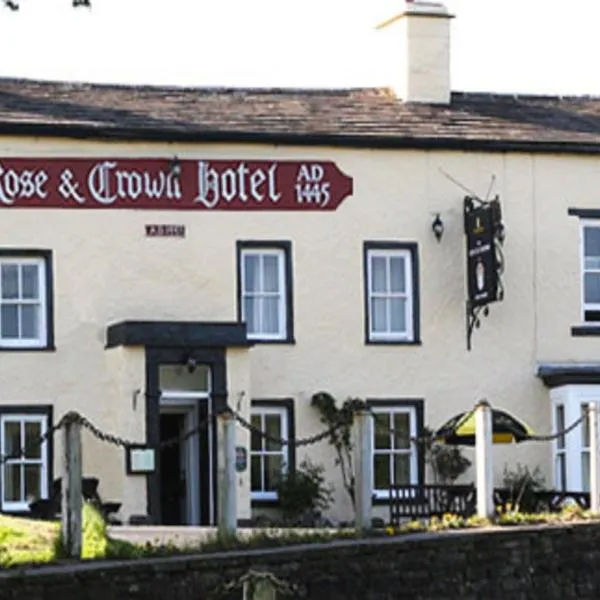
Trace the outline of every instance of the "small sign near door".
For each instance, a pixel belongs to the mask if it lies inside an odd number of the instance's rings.
[[[155,449],[144,446],[128,446],[126,449],[126,471],[128,475],[154,473],[156,469]]]
[[[246,471],[247,467],[247,452],[246,448],[241,446],[237,446],[235,455],[236,459],[236,472],[240,473]]]

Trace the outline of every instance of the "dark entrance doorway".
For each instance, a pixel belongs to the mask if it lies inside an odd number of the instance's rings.
[[[172,442],[160,450],[158,459],[160,502],[159,523],[165,525],[209,525],[214,523],[213,483],[215,467],[214,434],[212,424],[209,419],[209,413],[211,401],[210,396],[193,393],[177,392],[164,392],[161,401],[159,425],[159,438],[161,443]]]
[[[161,493],[161,524],[168,525],[181,525],[186,523],[185,515],[186,491],[188,484],[185,463],[185,449],[182,444],[176,443],[163,448],[160,453]],[[162,413],[160,417],[160,438],[162,442],[181,436],[184,432],[185,422],[185,413]]]

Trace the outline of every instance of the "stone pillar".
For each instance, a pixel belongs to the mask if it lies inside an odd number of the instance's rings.
[[[493,440],[492,421],[492,411],[491,407],[487,401],[483,400],[475,406],[476,457],[476,476],[477,498],[477,513],[479,517],[489,518],[493,516],[494,512],[493,495],[493,472],[492,449]]]
[[[590,457],[590,509],[592,513],[596,513],[600,512],[600,472],[599,474],[600,461],[598,455],[599,444],[598,443],[598,404],[592,401],[589,405],[589,427],[590,443],[589,447]]]
[[[217,416],[218,471],[218,537],[226,537],[235,536],[237,531],[237,496],[235,462],[235,419],[231,411],[227,410]]]
[[[355,494],[356,516],[356,529],[359,534],[371,529],[372,525],[373,463],[372,436],[373,416],[370,411],[362,410],[354,413],[353,431],[355,462]]]

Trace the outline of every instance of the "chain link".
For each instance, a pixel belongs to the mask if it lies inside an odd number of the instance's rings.
[[[132,446],[139,445],[139,442],[135,442],[109,433],[105,433],[87,419],[78,413],[72,413],[74,416],[74,421],[87,430],[95,437],[101,441],[107,442],[125,448]],[[189,438],[208,428],[212,422],[213,415],[209,413],[198,425],[177,436],[170,438],[152,446],[147,446],[156,450],[161,450],[171,446],[177,445],[185,441]]]
[[[268,441],[278,445],[284,446],[288,445],[297,448],[315,444],[329,437],[345,424],[341,422],[317,434],[306,438],[296,439],[286,439],[268,434],[245,419],[233,409],[229,408],[236,421],[246,429],[252,433],[256,434]]]
[[[570,432],[583,422],[587,416],[587,412],[575,421],[569,426],[561,431],[555,433],[550,435],[531,435],[526,439],[533,441],[552,441],[561,437],[562,437]]]

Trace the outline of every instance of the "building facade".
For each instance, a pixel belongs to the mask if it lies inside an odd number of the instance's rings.
[[[600,207],[593,191],[600,187],[600,100],[449,93],[449,17],[441,6],[414,2],[384,29],[408,48],[406,60],[398,65],[399,85],[386,90],[237,90],[129,88],[20,81],[0,81],[3,103],[0,109],[0,454],[8,455],[53,427],[64,413],[75,409],[103,431],[143,446],[154,446],[206,421],[201,433],[161,451],[148,474],[122,446],[101,441],[84,430],[83,473],[99,478],[102,497],[121,503],[120,516],[147,515],[156,523],[213,524],[215,520],[217,434],[213,414],[228,404],[259,429],[286,439],[307,438],[325,428],[310,401],[314,392],[327,391],[341,402],[351,396],[369,401],[375,412],[373,492],[383,512],[389,483],[425,483],[424,457],[410,438],[473,406],[481,397],[517,415],[540,434],[563,428],[578,418],[586,403],[600,401],[600,262]],[[464,196],[499,197],[505,226],[503,300],[494,303],[467,345]],[[331,517],[348,519],[352,512],[327,440],[299,448],[268,443],[238,425],[235,442],[247,462],[238,473],[238,517],[242,520],[278,503],[274,483],[280,472],[308,458],[324,465],[337,494]],[[588,439],[578,430],[558,440],[494,449],[498,482],[504,465],[540,466],[548,485],[575,490],[587,487]],[[36,450],[6,461],[0,480],[2,512],[23,512],[33,497],[47,496],[59,471],[63,443],[58,433]],[[431,229],[437,215],[444,228],[439,241]]]

